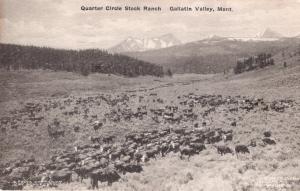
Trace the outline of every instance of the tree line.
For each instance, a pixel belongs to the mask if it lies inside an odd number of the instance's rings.
[[[236,65],[234,68],[234,73],[237,74],[242,73],[246,71],[249,71],[254,70],[258,68],[263,68],[270,65],[274,65],[274,59],[273,59],[271,54],[267,53],[262,53],[255,56],[253,56],[241,59],[238,60]]]
[[[91,73],[101,73],[122,75],[130,77],[135,77],[141,75],[163,76],[164,72],[162,67],[148,62],[143,61],[123,55],[117,54],[111,54],[106,51],[97,49],[77,50],[70,50],[56,49],[44,47],[26,46],[7,44],[0,44],[0,68],[3,68],[7,70],[32,69],[48,69],[56,71],[66,71],[79,73],[83,75],[87,75]]]

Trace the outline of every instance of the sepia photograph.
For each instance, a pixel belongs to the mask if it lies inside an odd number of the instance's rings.
[[[300,191],[300,0],[4,0],[0,0],[0,190],[92,190],[115,191]]]

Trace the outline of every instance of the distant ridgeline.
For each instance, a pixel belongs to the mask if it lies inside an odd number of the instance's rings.
[[[237,74],[247,71],[255,70],[255,69],[259,68],[263,68],[270,65],[274,65],[274,61],[271,54],[262,53],[256,56],[252,56],[247,58],[239,59],[234,69],[234,73]]]
[[[0,44],[0,67],[8,70],[29,69],[48,69],[56,71],[63,71],[76,72],[85,75],[92,73],[97,73],[118,74],[133,77],[141,75],[146,75],[163,76],[163,67],[155,65],[148,62],[138,60],[127,56],[116,54],[111,54],[105,51],[96,49],[78,50],[67,50],[29,46],[25,46],[6,44]]]

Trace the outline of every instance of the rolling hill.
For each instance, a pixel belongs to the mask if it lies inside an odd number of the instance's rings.
[[[300,42],[300,38],[281,38],[277,40],[273,40],[265,41],[261,39],[253,40],[252,39],[245,41],[230,38],[220,37],[211,38],[162,49],[156,50],[152,50],[141,52],[127,52],[122,54],[163,66],[165,70],[169,68],[175,73],[216,73],[233,68],[239,58],[256,55],[260,53],[269,53],[273,55],[288,48],[297,47]]]

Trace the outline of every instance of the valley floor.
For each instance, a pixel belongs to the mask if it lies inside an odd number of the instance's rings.
[[[6,124],[1,122],[0,158],[1,164],[10,163],[22,159],[33,157],[40,163],[50,160],[50,156],[63,153],[67,150],[72,150],[76,146],[90,143],[89,136],[115,135],[117,141],[122,141],[125,133],[149,129],[158,129],[180,127],[186,126],[191,129],[196,123],[200,124],[200,128],[219,128],[233,130],[233,140],[225,143],[221,142],[231,148],[239,144],[247,145],[254,139],[258,146],[249,148],[251,154],[244,154],[239,157],[229,154],[221,156],[212,144],[207,144],[205,150],[187,160],[179,158],[178,153],[170,153],[165,157],[159,157],[143,164],[143,171],[139,173],[128,173],[122,176],[120,181],[116,182],[111,186],[101,183],[99,189],[104,190],[198,190],[208,191],[222,190],[226,191],[237,190],[300,190],[300,68],[299,64],[285,69],[278,66],[236,75],[228,74],[203,75],[191,74],[175,75],[171,77],[157,78],[148,76],[135,78],[126,78],[112,75],[100,74],[95,74],[85,77],[71,73],[43,71],[36,71],[0,72],[0,119],[9,118],[13,120]],[[194,107],[193,113],[198,115],[197,119],[184,121],[177,124],[170,124],[159,118],[159,123],[154,123],[150,115],[150,109],[164,108],[169,105],[179,107],[180,112],[186,108],[179,103],[185,95],[220,95],[224,98],[232,97],[238,99],[243,96],[250,98],[262,98],[267,103],[283,100],[292,100],[293,104],[288,106],[282,113],[273,110],[265,111],[257,109],[249,111],[239,110],[233,113],[228,111],[228,105],[221,105],[211,112],[204,118],[202,113],[213,107],[202,107],[198,105]],[[148,114],[141,119],[135,118],[129,121],[121,119],[116,121],[110,120],[108,116],[123,106],[135,110],[142,106],[146,106]],[[109,105],[103,101],[97,102],[75,104],[75,100],[94,98],[100,95],[108,96],[110,100],[122,98],[126,95],[130,99],[123,105]],[[60,125],[64,130],[64,136],[54,140],[48,136],[47,126],[57,119],[60,121]],[[70,189],[80,190],[91,188],[87,179],[80,183],[75,180],[68,184],[61,184],[54,188],[48,188],[61,190]],[[41,110],[33,114],[35,118],[42,117],[38,122],[31,121],[27,115],[23,115],[22,110],[29,103],[40,104]],[[272,131],[272,138],[276,141],[276,145],[265,145],[260,142],[265,131]],[[92,121],[101,120],[108,119],[96,133],[91,126]],[[79,134],[73,131],[74,126],[80,126]],[[23,189],[43,189],[27,185]],[[52,103],[59,103],[59,106],[47,109]],[[65,112],[73,112],[78,109],[79,113],[70,115]],[[68,99],[74,100],[71,104],[65,104]],[[236,120],[236,127],[230,124]],[[88,114],[83,113],[88,107]],[[16,115],[18,120],[12,122]],[[164,103],[156,101],[160,98]],[[203,122],[207,123],[204,127]]]

